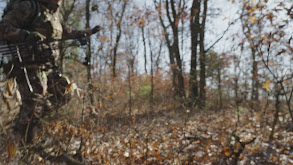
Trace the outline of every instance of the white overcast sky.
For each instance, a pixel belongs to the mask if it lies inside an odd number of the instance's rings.
[[[207,26],[206,39],[206,48],[207,48],[219,38],[227,28],[229,23],[235,19],[237,15],[237,11],[239,8],[234,4],[233,4],[227,0],[209,0],[208,5],[209,9],[218,9],[217,12],[219,15],[212,18],[207,17],[207,21],[206,26]],[[230,49],[231,47],[231,41],[230,39],[233,33],[235,33],[238,28],[239,30],[239,26],[235,27],[238,25],[234,25],[229,28],[229,32],[226,33],[222,40],[219,41],[213,48],[216,52],[221,53],[226,51]],[[184,65],[185,70],[183,71],[187,72],[189,71],[190,61],[190,55],[189,50],[186,50],[185,53],[182,53],[182,58],[184,62],[185,66]],[[140,8],[144,8],[146,4],[147,5],[153,5],[153,0],[135,0]],[[140,66],[143,66],[143,60],[140,60],[141,63]],[[190,1],[188,3],[192,4],[192,0],[188,0]]]

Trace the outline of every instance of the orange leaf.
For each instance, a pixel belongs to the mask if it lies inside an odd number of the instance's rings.
[[[8,161],[12,160],[10,159],[13,158],[16,154],[17,150],[17,146],[13,143],[15,142],[10,141],[9,142],[6,148],[6,151],[8,155]]]
[[[256,147],[255,145],[252,149],[254,152],[259,150],[260,148],[258,145]]]
[[[256,21],[255,15],[254,17],[252,17],[251,23],[255,23]]]
[[[111,40],[108,38],[104,36],[100,35],[100,41],[110,42]]]
[[[134,117],[136,116],[132,116],[132,122],[134,126],[135,124],[136,118]]]
[[[73,82],[70,82],[69,86],[68,84],[65,91],[65,94],[69,92],[72,92],[73,90]]]
[[[269,92],[270,90],[269,86],[270,84],[270,80],[268,80],[263,84],[262,88],[263,88],[267,91]]]
[[[280,160],[275,156],[273,156],[273,160],[274,162],[278,162]]]
[[[225,151],[225,153],[224,153],[227,157],[231,155],[231,152],[229,151]]]

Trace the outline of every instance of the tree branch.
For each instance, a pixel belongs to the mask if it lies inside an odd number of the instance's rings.
[[[238,17],[237,19],[232,22],[229,23],[228,26],[221,36],[210,46],[205,50],[205,54],[206,53],[216,45],[225,35],[229,30],[232,24],[234,24],[235,21],[239,19]]]

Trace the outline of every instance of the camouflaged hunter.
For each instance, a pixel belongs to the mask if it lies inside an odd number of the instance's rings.
[[[61,39],[64,37],[77,37],[83,34],[91,35],[95,33],[99,30],[98,26],[91,30],[81,31],[70,30],[62,25],[59,15],[58,9],[61,3],[61,0],[10,0],[15,2],[12,2],[8,5],[0,22],[0,38],[7,40],[10,43],[25,43],[29,45],[25,47],[30,48],[29,55],[19,57],[18,63],[12,62],[9,63],[4,66],[4,71],[9,78],[16,78],[16,80],[22,100],[22,104],[19,116],[15,124],[14,131],[24,137],[27,129],[30,137],[32,128],[40,123],[39,119],[45,116],[45,115],[67,103],[70,99],[70,94],[65,94],[65,90],[69,83],[67,78],[66,78],[57,72],[57,62],[60,53],[59,46],[59,42],[55,39]],[[20,56],[23,52],[19,52]]]

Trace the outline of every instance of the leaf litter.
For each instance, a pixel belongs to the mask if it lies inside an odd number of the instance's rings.
[[[92,122],[87,122],[78,125],[74,125],[65,120],[52,122],[45,127],[35,144],[41,144],[49,155],[58,155],[65,152],[73,156],[80,150],[86,164],[230,164],[235,158],[236,153],[241,151],[240,155],[237,158],[239,164],[292,164],[293,160],[293,132],[288,128],[291,122],[289,116],[285,114],[281,115],[282,119],[275,129],[274,140],[270,141],[268,138],[271,130],[270,124],[258,119],[256,114],[252,114],[242,115],[237,123],[235,112],[231,109],[224,112],[207,111],[203,112],[195,112],[186,115],[186,111],[178,112],[171,115],[169,111],[161,112],[159,117],[158,115],[147,117],[135,117],[135,122],[133,122],[133,116],[127,119],[131,121],[122,124],[118,121],[114,122],[106,117],[98,124],[92,124]],[[49,162],[35,155],[30,161],[41,163],[50,164]],[[15,155],[14,147],[10,147],[2,156],[8,155],[11,160],[11,155]],[[246,144],[242,152],[240,144],[250,141],[255,138],[254,142]]]

